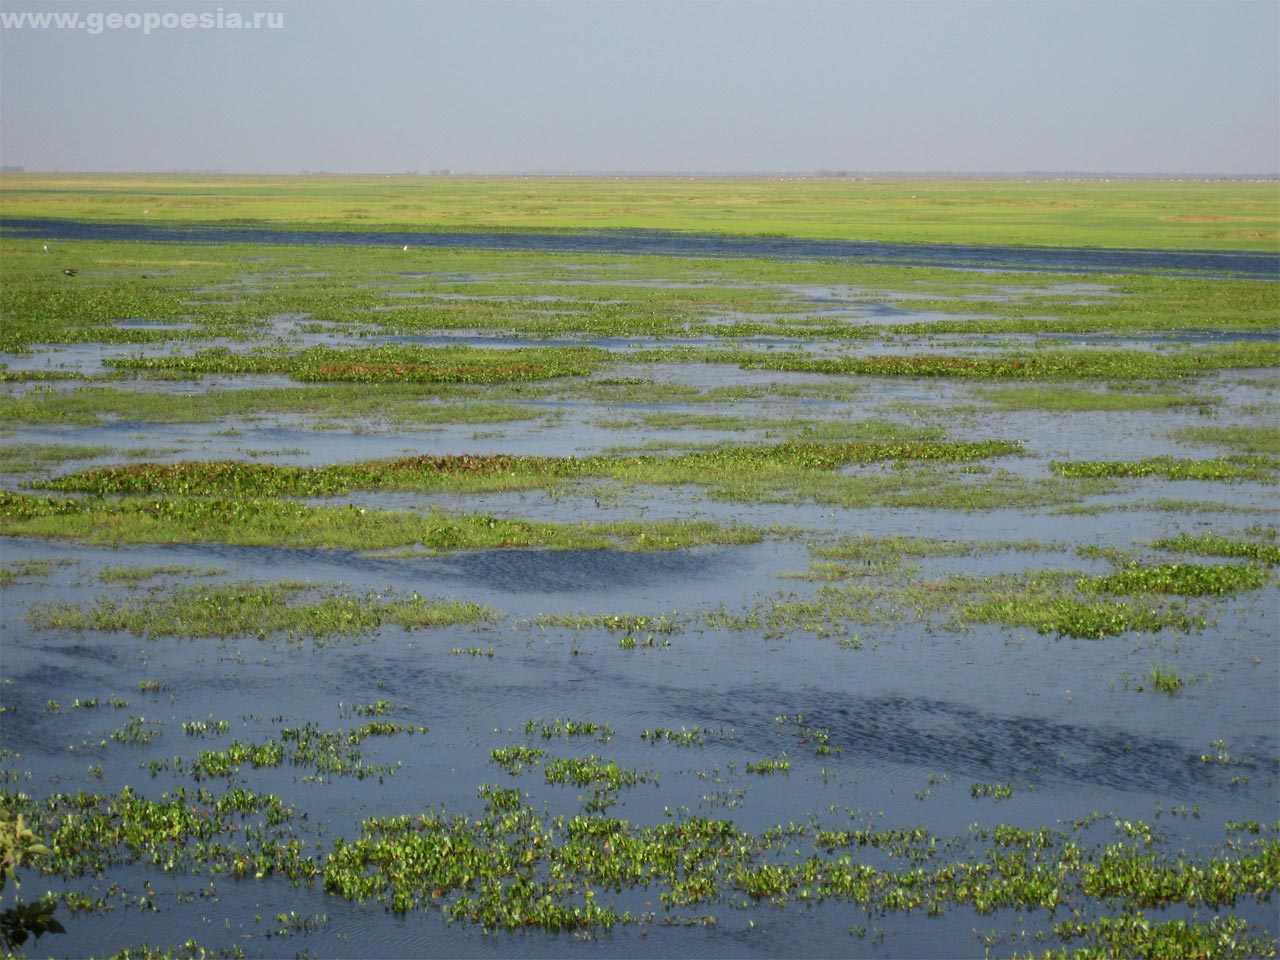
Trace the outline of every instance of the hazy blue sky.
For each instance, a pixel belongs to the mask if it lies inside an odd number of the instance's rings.
[[[3,0],[0,17],[29,11],[95,14],[283,13],[281,29],[101,29],[0,27],[0,160],[32,169],[94,170],[355,171],[805,171],[809,170],[1003,172],[1038,171],[1275,174],[1280,170],[1280,4],[1274,0],[1003,2],[553,2],[413,2],[31,3]]]

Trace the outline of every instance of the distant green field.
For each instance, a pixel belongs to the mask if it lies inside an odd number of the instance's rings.
[[[0,212],[7,217],[52,217],[110,221],[193,222],[247,222],[351,228],[402,227],[423,230],[521,230],[631,228],[879,241],[1225,250],[1280,250],[1280,185],[1273,181],[945,179],[456,177],[17,174],[0,178]]]

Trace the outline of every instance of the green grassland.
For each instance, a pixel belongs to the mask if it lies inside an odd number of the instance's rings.
[[[354,228],[401,227],[430,230],[564,230],[638,228],[733,234],[918,242],[1154,248],[1275,250],[1280,247],[1280,198],[1273,182],[1229,181],[974,179],[455,177],[10,174],[0,184],[0,203],[6,216],[154,222],[228,222]]]

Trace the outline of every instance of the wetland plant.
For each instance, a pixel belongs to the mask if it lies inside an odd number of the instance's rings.
[[[285,374],[301,382],[418,383],[490,384],[588,376],[609,360],[609,352],[593,347],[540,347],[497,350],[466,346],[428,347],[413,345],[392,345],[346,349],[319,346],[298,352],[281,350],[235,353],[223,347],[188,355],[149,358],[137,357],[106,361],[118,369],[206,374]]]
[[[526,735],[530,737],[537,735],[545,739],[556,737],[571,738],[581,736],[590,736],[603,742],[610,740],[615,733],[608,724],[601,724],[591,721],[563,720],[557,718],[550,721],[531,719],[526,722],[524,728]]]
[[[1060,476],[1073,479],[1095,478],[1129,478],[1152,477],[1173,481],[1185,480],[1238,482],[1242,481],[1275,482],[1280,463],[1276,458],[1258,455],[1241,455],[1205,460],[1197,460],[1164,456],[1135,461],[1052,461],[1049,466],[1051,470]]]
[[[683,746],[702,746],[706,740],[706,731],[697,725],[688,730],[683,726],[677,730],[658,727],[651,730],[643,730],[640,735],[642,739],[654,744],[660,741],[670,742]]]
[[[86,607],[55,602],[29,608],[28,621],[34,629],[107,630],[128,631],[140,636],[200,638],[256,637],[262,639],[281,634],[321,641],[331,638],[362,636],[380,629],[384,624],[398,626],[406,630],[490,622],[497,614],[479,605],[448,599],[427,600],[415,594],[401,597],[372,594],[358,597],[334,593],[309,602],[302,599],[316,590],[315,585],[283,582],[274,584],[247,581],[207,587],[188,587],[163,596],[148,596],[126,605],[105,597]]]
[[[1267,528],[1270,534],[1267,542],[1231,538],[1215,533],[1208,533],[1197,536],[1185,533],[1173,538],[1167,538],[1155,541],[1152,546],[1166,551],[1232,558],[1247,559],[1269,566],[1280,565],[1280,546],[1275,541],[1275,528]]]
[[[532,765],[540,762],[546,754],[546,749],[517,745],[491,749],[490,754],[492,761],[512,775],[520,775],[523,771],[525,765]]]
[[[1181,691],[1185,684],[1173,669],[1155,663],[1150,670],[1150,681],[1152,689],[1169,694],[1175,694]]]
[[[15,890],[20,886],[19,869],[27,869],[36,858],[52,856],[53,852],[26,825],[22,812],[13,813],[7,806],[0,806],[0,895],[11,882]],[[0,910],[0,939],[8,952],[18,950],[32,937],[38,941],[41,936],[50,933],[66,933],[65,928],[53,915],[57,904],[51,895],[36,901],[25,902],[15,896],[14,901]]]
[[[1263,586],[1270,577],[1264,569],[1250,565],[1201,565],[1176,563],[1145,567],[1134,565],[1114,574],[1077,580],[1076,585],[1083,592],[1125,594],[1155,593],[1188,596],[1222,596]]]
[[[973,783],[970,788],[970,795],[975,798],[991,798],[995,800],[999,800],[1011,798],[1014,792],[1013,784]]]
[[[748,761],[746,765],[746,772],[759,775],[769,775],[777,773],[787,773],[790,769],[790,760],[784,756],[779,758],[768,758],[757,761]]]

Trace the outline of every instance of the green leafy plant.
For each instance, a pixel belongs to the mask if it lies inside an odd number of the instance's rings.
[[[52,851],[39,840],[25,824],[23,815],[0,808],[0,894],[10,881],[16,890],[20,884],[17,871],[35,857],[51,855]],[[15,902],[0,912],[0,937],[9,951],[18,949],[31,937],[37,938],[48,933],[66,933],[64,926],[52,916],[57,904],[51,896],[29,903],[16,898]]]
[[[1173,669],[1156,664],[1151,667],[1150,677],[1152,689],[1169,694],[1174,694],[1180,691],[1185,684]]]
[[[1267,573],[1259,567],[1246,565],[1204,565],[1175,563],[1148,567],[1134,565],[1112,575],[1077,580],[1077,588],[1084,592],[1123,594],[1157,593],[1190,596],[1214,595],[1219,596],[1260,587],[1267,581]]]

